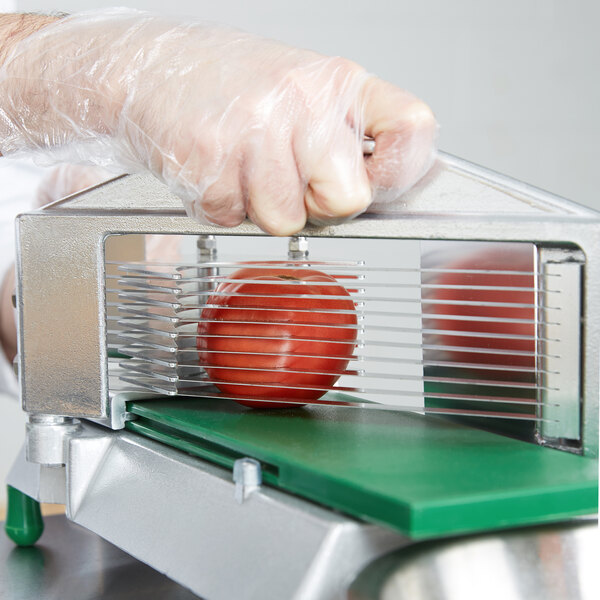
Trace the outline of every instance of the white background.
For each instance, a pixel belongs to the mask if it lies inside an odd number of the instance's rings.
[[[600,210],[596,181],[600,127],[600,43],[597,29],[600,22],[600,3],[594,0],[505,0],[498,2],[475,0],[360,0],[228,0],[210,1],[173,0],[168,4],[170,13],[188,14],[231,24],[296,45],[352,58],[374,73],[416,93],[431,105],[441,125],[440,148]],[[0,482],[23,437],[22,419],[16,402],[0,398]],[[0,10],[74,11],[115,4],[111,2],[65,0],[58,5],[56,0],[0,0]],[[129,0],[129,6],[165,12],[165,3],[155,0]]]

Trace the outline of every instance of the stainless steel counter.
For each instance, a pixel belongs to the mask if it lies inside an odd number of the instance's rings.
[[[16,547],[4,533],[3,522],[0,534],[0,599],[5,600],[99,600],[103,599],[120,600],[130,599],[159,600],[199,600],[196,595],[87,530],[68,521],[62,516],[45,517],[45,532],[36,546],[24,548]],[[164,551],[169,552],[169,544],[165,542]]]

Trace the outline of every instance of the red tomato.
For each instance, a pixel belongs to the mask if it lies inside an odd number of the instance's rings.
[[[198,347],[200,359],[210,378],[222,393],[228,396],[255,399],[286,399],[294,402],[319,399],[327,390],[293,389],[294,386],[317,387],[328,387],[334,384],[346,368],[355,346],[357,320],[354,303],[346,289],[334,277],[315,270],[274,267],[266,268],[243,268],[227,276],[228,281],[220,283],[206,303],[215,306],[203,308],[198,329]],[[287,404],[243,399],[237,401],[245,406],[272,408],[289,407]],[[248,384],[271,384],[266,386]]]
[[[535,349],[535,292],[531,291],[535,286],[532,253],[530,249],[513,248],[508,250],[503,249],[499,252],[493,249],[486,250],[449,265],[447,269],[524,271],[528,274],[446,273],[437,277],[435,283],[441,285],[522,287],[527,289],[514,291],[487,289],[437,289],[432,297],[438,300],[458,301],[458,304],[434,304],[426,311],[438,314],[435,322],[436,328],[452,332],[479,332],[490,334],[482,337],[470,337],[457,334],[442,335],[439,343],[459,348],[451,352],[452,359],[459,362],[472,362],[480,364],[534,367],[534,356],[522,355],[512,353],[494,354],[494,350],[524,351],[533,353]],[[491,322],[487,321],[443,319],[444,315],[525,320],[531,322]],[[466,302],[507,303],[503,306],[482,306],[462,304]],[[500,334],[526,336],[530,339],[514,339],[499,337]],[[468,351],[469,347],[489,349],[490,353]],[[514,307],[510,303],[527,304],[532,306]]]

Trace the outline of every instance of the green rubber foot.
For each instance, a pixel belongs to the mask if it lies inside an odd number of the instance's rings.
[[[7,485],[7,511],[5,527],[6,534],[13,542],[19,546],[30,546],[36,543],[43,533],[44,526],[39,503],[35,500],[16,489]]]

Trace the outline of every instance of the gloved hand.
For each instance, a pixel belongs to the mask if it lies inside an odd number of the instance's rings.
[[[188,214],[198,219],[225,226],[235,226],[247,215],[267,232],[286,236],[301,229],[308,217],[317,222],[353,216],[365,210],[370,202],[397,196],[416,182],[432,164],[437,126],[429,108],[412,95],[370,75],[353,62],[290,47],[232,29],[188,21],[180,21],[126,9],[111,9],[72,16],[47,26],[18,43],[0,70],[0,149],[4,155],[37,150],[62,162],[85,162],[120,170],[149,169],[183,199]],[[375,154],[364,159],[360,144],[365,135],[375,138]]]

